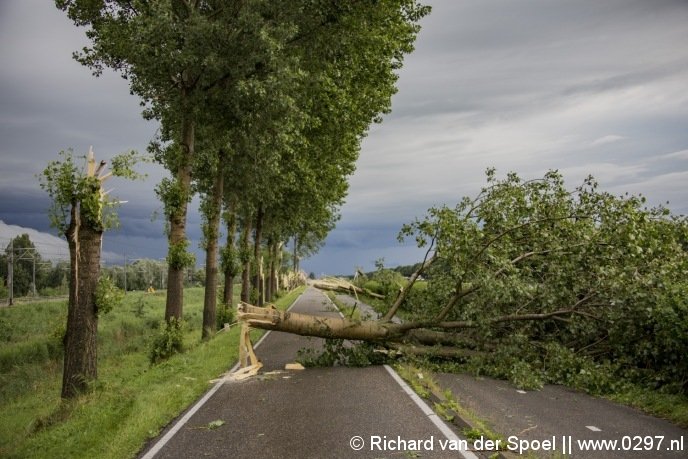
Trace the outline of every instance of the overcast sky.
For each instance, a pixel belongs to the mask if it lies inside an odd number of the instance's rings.
[[[602,188],[616,193],[644,193],[652,203],[668,202],[675,213],[688,214],[688,1],[576,0],[432,0],[433,12],[423,21],[415,52],[407,57],[393,101],[393,112],[365,138],[342,218],[319,254],[302,263],[306,270],[322,273],[351,273],[357,264],[371,270],[374,260],[383,256],[389,266],[419,261],[419,250],[395,242],[401,225],[423,215],[433,205],[456,203],[464,195],[475,195],[484,182],[484,169],[494,165],[502,175],[513,170],[526,177],[540,176],[548,169],[561,169],[572,188],[590,173],[597,177]],[[87,44],[83,35],[49,0],[0,0],[0,221],[0,243],[5,244],[15,225],[50,233],[46,214],[47,200],[34,177],[59,150],[71,147],[84,154],[92,144],[98,158],[130,149],[144,150],[158,125],[142,120],[137,98],[130,95],[126,81],[110,73],[98,78],[70,58],[72,52]],[[148,165],[149,181],[136,184],[113,183],[117,196],[130,202],[121,208],[122,229],[106,235],[104,248],[113,262],[126,251],[128,258],[166,256],[162,221],[151,216],[161,208],[152,191],[163,172],[158,166]],[[194,246],[199,245],[198,213],[192,212],[188,228]]]

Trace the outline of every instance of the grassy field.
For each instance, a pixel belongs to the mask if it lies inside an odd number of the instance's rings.
[[[60,340],[66,320],[66,305],[63,301],[28,304],[0,310],[0,443],[0,457],[17,458],[118,458],[133,457],[147,440],[151,438],[210,387],[209,381],[227,371],[238,359],[238,326],[204,343],[200,341],[202,317],[203,288],[185,289],[185,352],[157,365],[151,366],[148,355],[151,341],[157,332],[164,313],[165,296],[163,292],[152,294],[130,292],[120,307],[101,318],[99,326],[99,378],[88,393],[73,402],[61,402],[60,395],[62,365]],[[298,289],[277,301],[278,308],[287,308],[303,290]]]

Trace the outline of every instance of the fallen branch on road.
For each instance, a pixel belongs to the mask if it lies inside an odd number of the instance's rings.
[[[343,293],[364,294],[377,299],[385,299],[384,295],[377,294],[367,289],[358,287],[351,283],[342,279],[336,278],[326,278],[321,280],[315,281],[312,285],[318,289],[332,291],[338,291]]]

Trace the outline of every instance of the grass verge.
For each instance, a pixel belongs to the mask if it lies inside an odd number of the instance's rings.
[[[228,370],[238,358],[239,326],[218,334],[208,342],[200,342],[203,295],[203,289],[185,289],[185,352],[151,367],[148,358],[148,346],[159,325],[157,318],[163,318],[164,295],[128,294],[123,306],[102,318],[99,329],[99,378],[88,393],[73,402],[60,401],[61,361],[44,352],[26,364],[13,364],[7,373],[3,372],[0,381],[0,411],[5,413],[0,419],[0,456],[11,458],[117,458],[134,457],[147,440],[158,435],[163,428],[210,387],[209,382]],[[29,334],[37,341],[50,339],[55,328],[59,328],[65,307],[62,303],[23,306],[4,311],[0,319],[11,326],[27,317],[35,326],[14,331],[6,340],[9,346],[21,346]],[[302,287],[278,299],[276,306],[284,310],[303,292]],[[42,310],[42,320],[36,320],[37,312]],[[254,340],[263,333],[255,331]]]

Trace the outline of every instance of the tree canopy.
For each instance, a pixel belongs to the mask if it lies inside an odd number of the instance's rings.
[[[182,269],[194,262],[187,252],[186,215],[194,178],[198,189],[208,194],[214,175],[228,173],[232,179],[224,181],[228,190],[234,190],[246,218],[262,217],[256,224],[256,249],[261,243],[262,218],[271,223],[270,236],[284,239],[291,233],[323,234],[333,221],[334,210],[346,194],[346,178],[353,170],[361,139],[370,124],[388,110],[404,54],[412,51],[419,19],[429,11],[414,0],[363,1],[325,0],[274,1],[254,0],[230,4],[220,1],[171,0],[158,2],[110,0],[93,1],[56,0],[56,4],[79,26],[88,26],[87,35],[93,44],[75,57],[98,74],[110,66],[130,81],[131,92],[141,96],[145,117],[160,119],[162,126],[159,142],[154,146],[155,158],[173,174],[157,187],[169,221],[168,294],[166,317],[182,317]],[[287,204],[300,211],[290,213],[292,219],[318,221],[311,227],[296,228],[284,216],[271,215]],[[216,167],[218,152],[223,151],[223,168]],[[297,206],[304,203],[312,204],[306,210]],[[207,234],[216,237],[216,229]]]
[[[297,317],[272,318],[270,328],[332,338],[362,339],[394,347],[413,345],[403,351],[467,359],[479,355],[485,372],[518,380],[519,384],[537,385],[545,381],[569,384],[582,379],[597,387],[614,385],[614,378],[623,376],[675,390],[685,390],[688,371],[686,360],[688,325],[688,281],[688,218],[672,215],[666,207],[647,207],[644,196],[616,196],[599,190],[597,183],[591,176],[573,190],[566,189],[561,174],[553,170],[540,179],[524,180],[512,173],[500,180],[493,169],[487,171],[487,184],[475,198],[464,197],[455,207],[443,206],[430,209],[427,216],[404,226],[399,237],[413,237],[429,254],[420,271],[428,278],[426,288],[416,289],[408,284],[380,322],[334,320],[324,328]],[[397,309],[404,312],[405,321],[399,324],[389,322]],[[609,370],[603,377],[594,369],[603,366]]]

